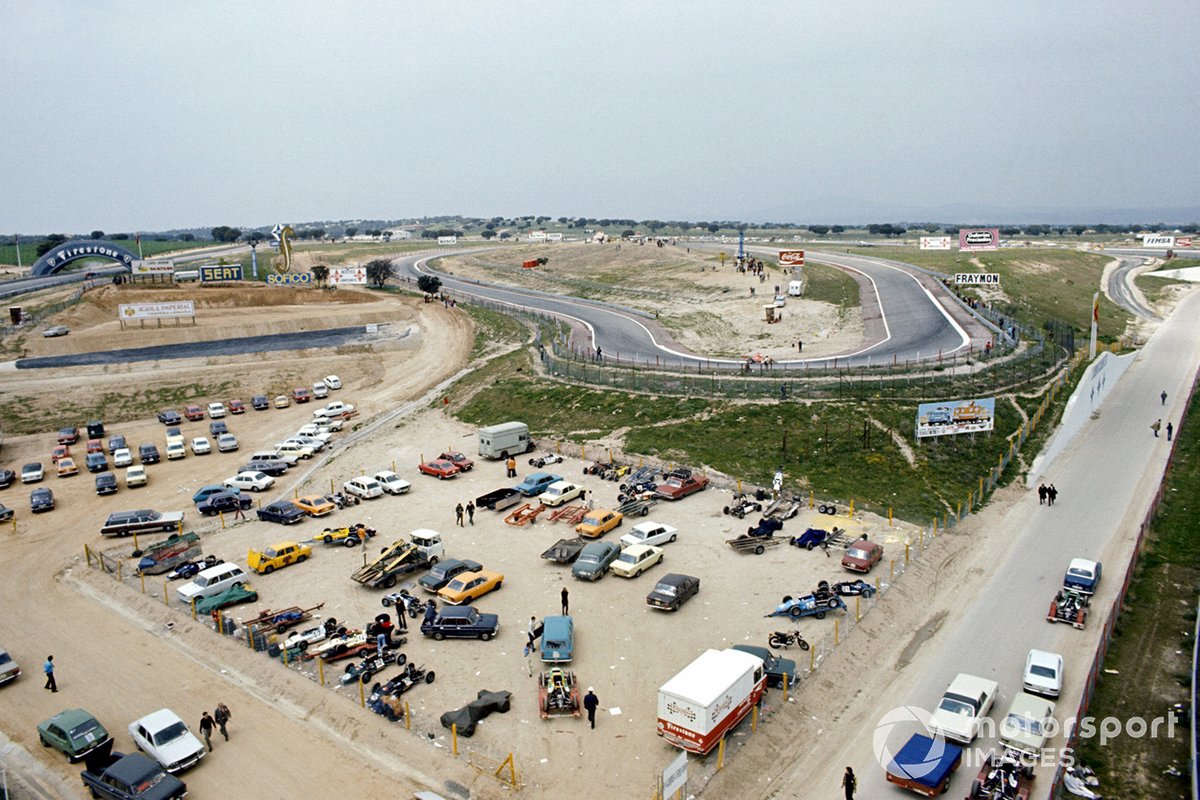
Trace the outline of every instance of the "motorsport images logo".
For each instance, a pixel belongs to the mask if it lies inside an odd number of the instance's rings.
[[[905,771],[911,779],[919,779],[930,774],[939,763],[945,752],[945,741],[940,737],[933,735],[932,716],[926,709],[913,706],[902,706],[893,709],[881,718],[875,729],[873,737],[873,750],[877,761],[886,771],[893,762],[894,754],[888,747],[888,740],[893,729],[899,726],[910,729],[918,725],[932,740],[931,747],[921,762],[905,764]]]

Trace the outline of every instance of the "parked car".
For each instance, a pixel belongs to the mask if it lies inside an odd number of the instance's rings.
[[[306,387],[298,387],[293,390],[292,397],[296,403],[306,403],[311,401],[312,397],[312,393],[310,389]]]
[[[418,470],[420,473],[436,477],[440,479],[452,478],[461,472],[456,465],[449,461],[445,460],[434,460],[418,464]]]
[[[273,477],[277,477],[286,473],[289,466],[285,460],[252,460],[246,465],[238,469],[238,473],[245,472],[262,472]]]
[[[91,713],[78,708],[64,710],[39,723],[37,727],[39,740],[44,747],[56,749],[65,755],[71,764],[84,760],[91,753],[109,745],[112,741],[112,737],[105,728]]]
[[[114,454],[119,449],[126,448],[127,444],[125,436],[121,435],[114,435],[109,438],[107,447],[109,454]]]
[[[12,520],[15,515],[15,511],[1,503],[0,504],[0,522],[7,522]]]
[[[129,726],[129,734],[138,748],[155,760],[170,774],[178,773],[198,763],[206,754],[205,746],[188,728],[181,718],[171,710],[164,708],[132,722]]]
[[[504,575],[488,570],[478,570],[473,572],[465,572],[457,576],[438,592],[438,596],[445,602],[452,605],[460,605],[480,597],[493,590],[499,590],[502,586]]]
[[[270,408],[270,401],[266,395],[257,394],[251,397],[251,405],[254,410],[266,410]]]
[[[44,479],[44,470],[43,465],[39,462],[31,462],[23,465],[21,472],[21,482],[25,484],[39,482]]]
[[[287,408],[291,405],[290,400],[287,395],[277,395],[274,400],[274,404],[277,409]]]
[[[60,478],[78,475],[78,468],[73,459],[69,457],[65,457],[59,459],[56,465],[57,476]]]
[[[883,547],[879,543],[868,540],[864,537],[852,542],[842,558],[841,565],[844,569],[856,572],[867,573],[883,558]]]
[[[653,566],[662,562],[663,558],[663,550],[658,547],[643,545],[632,545],[621,550],[615,561],[611,564],[610,568],[613,574],[629,578],[636,577]]]
[[[1071,560],[1065,575],[1063,583],[1063,588],[1075,590],[1086,595],[1094,594],[1101,577],[1102,567],[1100,562],[1080,558],[1076,558]]]
[[[344,417],[348,415],[352,415],[355,411],[355,405],[341,401],[332,401],[325,406],[314,411],[313,416],[314,420],[319,420],[336,417]]]
[[[158,421],[166,425],[179,425],[182,421],[182,417],[177,411],[168,409],[160,412],[157,416]]]
[[[609,531],[621,525],[623,520],[623,513],[609,509],[595,509],[587,512],[583,519],[575,528],[576,532],[588,538],[599,538]]]
[[[338,390],[342,388],[342,383],[340,379],[337,375],[329,375],[324,378],[324,382],[329,389],[334,390]]]
[[[74,444],[78,441],[79,435],[79,431],[77,427],[73,426],[68,426],[60,429],[57,435],[57,443],[61,445],[67,445]]]
[[[653,590],[647,595],[647,604],[653,608],[661,608],[670,611],[675,611],[699,591],[700,581],[697,577],[672,573],[660,578]]]
[[[223,491],[211,494],[196,504],[198,512],[203,516],[213,516],[226,513],[235,513],[239,510],[243,511],[250,508],[253,504],[252,498],[232,491]]]
[[[42,334],[44,338],[54,338],[69,335],[69,327],[60,325],[58,326],[52,326],[46,329]]]
[[[310,517],[319,517],[327,515],[336,510],[337,506],[323,495],[314,494],[299,497],[292,502]]]
[[[16,478],[16,474],[14,471],[4,468],[0,468],[0,489],[7,488],[12,485]]]
[[[668,475],[664,483],[655,487],[655,495],[667,500],[677,500],[699,491],[705,490],[709,484],[709,479],[705,476],[695,473],[681,471]]]
[[[237,451],[239,447],[238,441],[234,435],[229,433],[224,433],[217,436],[217,443],[219,452],[230,452]]]
[[[238,415],[245,413],[245,404],[239,399],[232,399],[228,401],[227,408],[229,414]]]
[[[677,529],[671,526],[648,520],[634,526],[630,532],[621,537],[620,542],[623,546],[642,545],[661,546],[665,544],[675,542],[677,538]]]
[[[366,476],[360,476],[344,482],[343,490],[348,494],[364,499],[370,499],[382,496],[384,492],[382,485],[377,481]]]
[[[70,456],[70,450],[69,446],[60,444],[53,448],[50,456],[52,463],[56,464],[59,460]]]
[[[314,453],[313,448],[294,443],[286,443],[281,443],[276,446],[275,454],[280,458],[286,460],[290,458],[294,460],[303,459],[310,459]]]
[[[564,615],[552,615],[544,618],[542,622],[543,630],[542,634],[540,658],[543,662],[552,663],[567,663],[573,660],[574,648],[574,634],[573,617]]]
[[[215,611],[239,604],[255,602],[258,600],[258,594],[252,587],[238,583],[228,587],[213,595],[200,600],[196,604],[196,610],[198,615],[208,616]]]
[[[211,453],[211,444],[208,438],[203,436],[191,438],[191,447],[194,454],[199,455]]]
[[[29,510],[35,513],[41,513],[44,511],[54,511],[54,493],[49,489],[44,488],[40,489],[34,489],[29,495]]]
[[[767,648],[752,645],[736,644],[732,648],[760,658],[763,662],[768,688],[782,688],[785,675],[789,687],[795,687],[797,679],[796,661],[777,656]]]
[[[1020,754],[1020,760],[1025,767],[1027,775],[1032,775],[1034,769],[1042,760],[1042,751],[1046,744],[1048,726],[1053,725],[1056,729],[1053,718],[1056,704],[1047,699],[1023,692],[1019,692],[1014,696],[1008,712],[1001,722],[999,729],[999,742],[1002,747],[1015,751]]]
[[[1054,698],[1059,697],[1063,682],[1063,656],[1057,653],[1032,648],[1028,653],[1025,667],[1023,681],[1023,687],[1026,692]]]
[[[104,446],[102,441],[97,438],[91,438],[86,442],[85,454],[95,454],[104,452]]]
[[[438,641],[448,638],[477,638],[487,642],[498,634],[499,626],[498,614],[482,613],[472,606],[459,606],[457,607],[445,607],[431,620],[422,623],[420,629],[422,634]]]
[[[169,442],[165,449],[167,460],[178,460],[186,457],[187,451],[183,440]]]
[[[310,546],[292,541],[283,541],[271,545],[260,551],[253,549],[248,550],[247,563],[250,568],[260,574],[269,574],[276,570],[290,565],[305,562],[311,555],[312,551]]]
[[[222,402],[216,401],[208,404],[207,409],[208,415],[210,419],[218,419],[223,418],[227,415],[227,410]]]
[[[470,471],[474,466],[474,462],[461,452],[453,451],[440,453],[436,460],[443,460],[452,462],[461,472]]]
[[[199,421],[203,420],[205,415],[204,410],[198,405],[190,404],[185,406],[183,416],[190,421]]]
[[[139,459],[142,465],[157,463],[160,461],[160,454],[156,445],[152,444],[144,444],[139,446]]]
[[[538,495],[545,491],[547,487],[552,484],[563,480],[561,476],[545,472],[537,472],[528,476],[515,487],[522,495],[529,497]]]
[[[261,472],[243,472],[222,481],[225,487],[256,492],[264,491],[274,485],[275,479]]]
[[[193,494],[192,499],[193,503],[198,504],[209,497],[222,492],[231,492],[235,494],[240,494],[240,490],[236,489],[231,489],[221,484],[209,484],[202,487]]]
[[[95,488],[97,495],[102,496],[117,493],[118,489],[118,483],[116,475],[110,472],[104,472],[97,475],[95,479]]]
[[[181,800],[188,795],[186,784],[174,776],[165,773],[161,765],[142,753],[130,753],[112,752],[105,758],[97,756],[87,759],[87,765],[81,774],[82,781],[94,797],[110,800]]]
[[[418,580],[418,585],[429,592],[436,593],[450,582],[453,578],[462,573],[479,571],[483,568],[481,564],[471,560],[446,559],[432,566],[430,570]]]
[[[291,502],[286,500],[280,500],[257,510],[257,515],[260,520],[270,522],[287,525],[298,523],[306,518],[306,514]]]
[[[586,493],[583,488],[569,481],[563,480],[551,484],[538,498],[541,504],[548,506],[559,506],[576,499],[584,500]]]
[[[161,512],[150,509],[135,510],[115,512],[109,515],[99,531],[104,536],[124,536],[135,533],[180,531],[184,516],[183,512]]]
[[[998,682],[978,677],[960,673],[953,680],[934,711],[930,723],[932,732],[959,743],[969,745],[978,735],[981,721],[990,711],[998,691]]]
[[[397,495],[406,493],[410,490],[411,484],[392,471],[382,471],[374,474],[373,478],[383,489],[386,493]]]
[[[312,387],[312,396],[318,399],[322,399],[328,396],[329,390],[325,383],[322,381],[315,381]]]
[[[145,486],[148,482],[148,477],[145,467],[140,465],[133,465],[126,468],[125,479],[126,487],[131,488],[137,486]]]
[[[228,429],[226,424],[222,419],[209,422],[209,429],[211,437],[219,437],[220,435],[228,433]]]
[[[4,685],[16,679],[20,675],[21,670],[18,664],[13,660],[8,652],[0,647],[0,685]]]
[[[177,588],[177,596],[181,603],[187,605],[194,601],[214,596],[236,584],[244,584],[248,579],[248,572],[236,564],[225,562],[203,569],[190,581]]]
[[[113,452],[113,467],[127,467],[133,463],[133,459],[131,451],[127,448],[119,448]]]
[[[577,578],[588,580],[597,580],[602,577],[619,555],[619,548],[615,543],[602,541],[587,544],[572,565],[572,575]]]
[[[88,453],[85,457],[85,465],[88,471],[93,473],[100,472],[108,471],[108,460],[103,452]]]

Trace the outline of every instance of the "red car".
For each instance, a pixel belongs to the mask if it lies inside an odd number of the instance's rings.
[[[311,401],[312,397],[311,390],[305,387],[299,387],[294,389],[293,394],[293,400],[297,403],[306,403]]]
[[[856,572],[867,573],[883,558],[883,548],[880,544],[868,540],[864,537],[853,542],[847,549],[842,561],[842,568]]]
[[[655,494],[662,498],[669,500],[677,500],[704,489],[709,485],[709,479],[705,476],[692,473],[677,472],[668,475],[665,482],[655,487]]]
[[[70,454],[69,445],[61,444],[53,448],[51,456],[52,463],[57,463],[59,459],[69,457]]]
[[[454,464],[460,472],[465,472],[471,470],[474,465],[473,461],[469,459],[462,452],[443,452],[438,456],[437,460],[441,460],[448,461]]]
[[[205,414],[202,408],[197,405],[186,405],[183,412],[183,416],[190,421],[200,421],[205,418]]]
[[[420,464],[418,467],[419,472],[442,479],[453,477],[461,471],[458,466],[449,460],[437,459],[432,461]]]
[[[229,414],[241,414],[245,413],[245,404],[239,399],[230,399],[227,404],[227,409]]]
[[[86,444],[86,453],[88,454],[104,452],[104,443],[99,439],[89,439]]]

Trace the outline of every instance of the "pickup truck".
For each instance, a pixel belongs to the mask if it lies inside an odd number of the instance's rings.
[[[90,791],[93,797],[115,800],[179,800],[187,795],[186,784],[174,776],[167,774],[156,761],[140,753],[123,754],[118,751],[110,754],[96,754],[96,758],[89,758],[81,777],[83,783]]]
[[[111,513],[99,532],[106,536],[120,536],[153,531],[175,531],[180,528],[184,516],[184,512],[162,512],[146,509]]]
[[[528,476],[514,488],[521,494],[527,497],[531,497],[541,494],[549,485],[564,480],[561,476],[545,472],[537,472]]]
[[[521,500],[522,493],[515,488],[501,488],[477,497],[475,503],[477,508],[486,508],[490,510],[497,511],[513,506]]]
[[[677,500],[699,491],[706,489],[710,480],[705,476],[685,471],[678,471],[668,475],[665,482],[655,487],[655,494],[667,500]]]

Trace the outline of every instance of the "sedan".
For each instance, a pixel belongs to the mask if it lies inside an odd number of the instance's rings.
[[[64,336],[69,334],[69,328],[65,326],[52,326],[44,331],[42,335],[46,338],[52,338]]]
[[[75,708],[62,711],[37,725],[39,740],[44,747],[57,749],[67,757],[69,763],[74,763],[84,760],[89,754],[111,742],[112,738],[102,724],[90,713],[82,709]]]
[[[478,598],[491,591],[500,589],[504,578],[502,574],[488,570],[479,570],[460,574],[438,592],[438,596],[451,605],[460,605]]]
[[[336,510],[336,505],[322,495],[310,495],[301,497],[293,501],[295,505],[308,515],[312,517],[319,517],[327,515]]]
[[[382,471],[374,474],[373,479],[382,486],[383,490],[387,493],[395,495],[403,494],[408,492],[411,486],[410,482],[403,479],[397,474],[391,471]]]
[[[222,433],[217,438],[217,443],[219,452],[228,452],[237,451],[239,447],[238,441],[234,435],[229,433]]]
[[[292,501],[282,500],[277,501],[257,510],[259,520],[286,525],[298,523],[304,520],[306,516]]]
[[[1031,649],[1028,653],[1024,672],[1023,685],[1025,691],[1035,694],[1056,698],[1060,696],[1063,680],[1063,655],[1043,650]]]
[[[274,485],[276,479],[261,472],[244,472],[223,480],[223,485],[229,488],[258,492],[269,488]]]
[[[158,422],[168,425],[179,425],[182,421],[182,417],[177,411],[168,409],[160,412],[157,416]]]
[[[208,438],[202,436],[200,437],[194,437],[191,441],[191,447],[194,454],[198,455],[211,453],[211,444]]]
[[[287,395],[280,395],[275,397],[274,404],[277,409],[281,409],[289,407],[291,403]]]
[[[459,468],[451,461],[439,459],[419,464],[417,469],[420,473],[436,477],[440,479],[452,478],[460,472]]]
[[[148,482],[148,477],[145,467],[140,465],[127,467],[125,475],[127,489],[136,486],[145,486]]]
[[[204,419],[204,410],[199,406],[194,404],[190,404],[185,406],[183,414],[186,419],[190,421],[200,421]]]
[[[422,634],[438,641],[448,638],[477,638],[483,641],[489,641],[498,633],[499,625],[498,614],[480,613],[475,607],[445,607],[431,620],[423,622],[420,629]]]
[[[13,509],[7,507],[0,503],[0,522],[7,522],[12,520],[15,513]]]
[[[52,463],[56,463],[61,459],[69,456],[70,452],[69,445],[61,444],[53,447],[51,454],[51,459]]]
[[[429,592],[436,593],[458,575],[465,572],[475,572],[482,569],[482,565],[471,560],[446,559],[433,566],[429,571],[418,580],[418,585]]]
[[[52,490],[45,488],[37,488],[31,494],[31,509],[33,513],[38,513],[53,510],[55,506],[55,500]]]
[[[127,448],[127,443],[125,437],[122,435],[114,435],[108,439],[108,452],[111,454],[115,453],[117,449]]]
[[[978,736],[981,721],[989,712],[998,692],[998,684],[994,681],[966,674],[959,674],[954,679],[941,699],[930,720],[931,731],[950,740],[968,745]]]
[[[306,387],[298,387],[293,390],[292,396],[296,403],[306,403],[311,401],[312,397],[312,393],[310,389]]]
[[[266,410],[270,408],[270,402],[267,396],[259,394],[260,395],[254,395],[251,400],[251,404],[254,410]]]
[[[96,476],[95,481],[95,489],[97,494],[102,496],[116,493],[118,490],[118,483],[116,475],[110,472],[105,472]]]
[[[657,547],[642,545],[633,545],[622,550],[616,560],[612,562],[610,568],[613,573],[620,576],[630,578],[636,577],[653,566],[662,562],[663,558],[663,550]]]
[[[0,468],[0,489],[9,487],[16,480],[16,473],[8,469]]]
[[[26,484],[40,482],[44,477],[44,472],[43,465],[39,462],[32,462],[23,465],[21,472],[21,482]]]
[[[620,541],[623,546],[642,545],[659,546],[677,541],[677,529],[671,526],[651,521],[645,521],[634,526],[630,532],[621,537]]]
[[[647,595],[647,605],[653,608],[661,608],[670,611],[675,611],[694,595],[698,593],[700,586],[700,580],[693,576],[672,573],[660,578],[654,589]]]
[[[138,748],[160,763],[168,773],[177,773],[198,763],[206,754],[205,746],[188,728],[181,718],[170,709],[162,709],[129,724],[129,733]]]
[[[210,422],[209,426],[210,434],[211,436],[216,437],[229,431],[225,422],[220,420]]]
[[[327,387],[332,390],[338,390],[342,388],[342,383],[340,379],[337,375],[329,375],[324,378],[324,382]]]
[[[883,557],[883,547],[876,542],[869,541],[864,537],[851,543],[842,559],[841,566],[847,570],[863,573],[868,573]]]
[[[591,543],[584,547],[579,556],[572,565],[572,575],[577,578],[594,581],[600,579],[608,570],[613,561],[618,557],[620,551],[616,543],[600,541]]]
[[[464,453],[458,452],[442,452],[436,460],[443,460],[452,462],[458,468],[460,472],[466,472],[472,470],[475,463],[467,457]]]
[[[73,444],[78,441],[79,435],[78,427],[70,426],[62,428],[58,431],[57,442],[60,444]]]
[[[0,647],[0,685],[4,685],[16,679],[21,674],[21,670],[18,664],[14,661],[6,650]]]
[[[57,474],[59,478],[70,476],[78,475],[78,468],[72,458],[65,457],[59,459],[56,466],[57,470]]]
[[[216,401],[208,404],[207,408],[208,416],[212,419],[218,419],[226,417],[227,411],[223,403]]]
[[[576,532],[588,538],[599,538],[609,531],[621,525],[624,517],[621,512],[608,509],[596,509],[588,512],[581,522],[575,528]]]
[[[244,414],[246,409],[244,403],[239,399],[231,399],[228,403],[228,413],[235,415]]]
[[[108,467],[107,459],[103,453],[90,453],[85,456],[85,464],[89,472],[102,472],[107,471]]]
[[[113,463],[114,467],[125,467],[129,466],[133,463],[132,452],[127,448],[122,447],[113,452]]]
[[[158,463],[161,457],[157,447],[153,444],[144,444],[139,447],[139,458],[142,464],[149,464]]]

